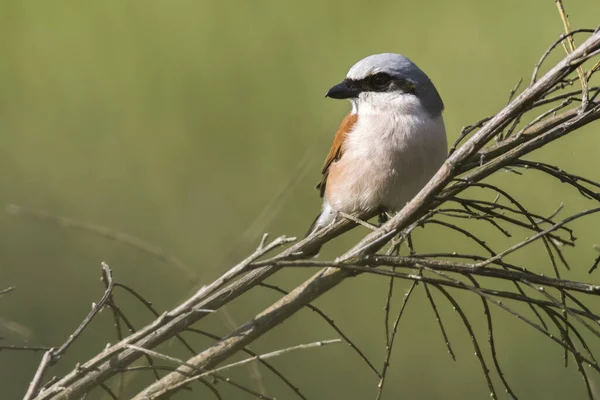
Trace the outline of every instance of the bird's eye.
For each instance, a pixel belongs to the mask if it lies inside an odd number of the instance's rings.
[[[371,82],[375,87],[379,88],[383,88],[387,86],[391,80],[391,77],[387,74],[383,73],[379,73],[375,75],[374,75],[370,78]]]

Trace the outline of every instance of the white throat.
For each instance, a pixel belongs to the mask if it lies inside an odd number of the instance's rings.
[[[360,116],[365,115],[412,115],[421,118],[429,115],[428,114],[419,98],[414,95],[406,93],[390,92],[385,92],[381,93],[375,92],[362,92],[358,98],[351,99],[352,107],[352,113]]]

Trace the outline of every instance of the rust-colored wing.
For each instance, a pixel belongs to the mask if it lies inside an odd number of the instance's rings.
[[[324,164],[322,171],[322,177],[320,182],[317,186],[320,192],[320,196],[324,197],[326,183],[330,167],[332,163],[338,160],[342,157],[344,141],[358,120],[358,115],[350,113],[344,118],[337,131],[331,147]]]

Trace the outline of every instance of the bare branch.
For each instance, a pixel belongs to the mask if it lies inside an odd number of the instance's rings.
[[[50,365],[52,359],[53,347],[51,349],[45,352],[33,378],[29,385],[28,389],[23,400],[29,400],[33,398],[37,394],[38,390],[41,385],[43,377],[47,369]]]

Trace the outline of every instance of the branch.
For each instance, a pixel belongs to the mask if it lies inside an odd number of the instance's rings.
[[[132,399],[134,400],[149,400],[161,397],[169,392],[180,388],[187,384],[204,377],[213,375],[218,372],[259,360],[263,360],[275,357],[280,356],[286,353],[298,350],[303,350],[343,342],[339,339],[335,339],[331,340],[326,340],[305,344],[295,346],[252,357],[217,368],[209,371],[203,372],[198,375],[187,378],[173,384],[174,386],[157,387],[157,392],[149,396],[140,397],[140,394]],[[186,363],[183,363],[184,366],[196,370],[198,369]],[[138,347],[137,350],[141,350]]]

